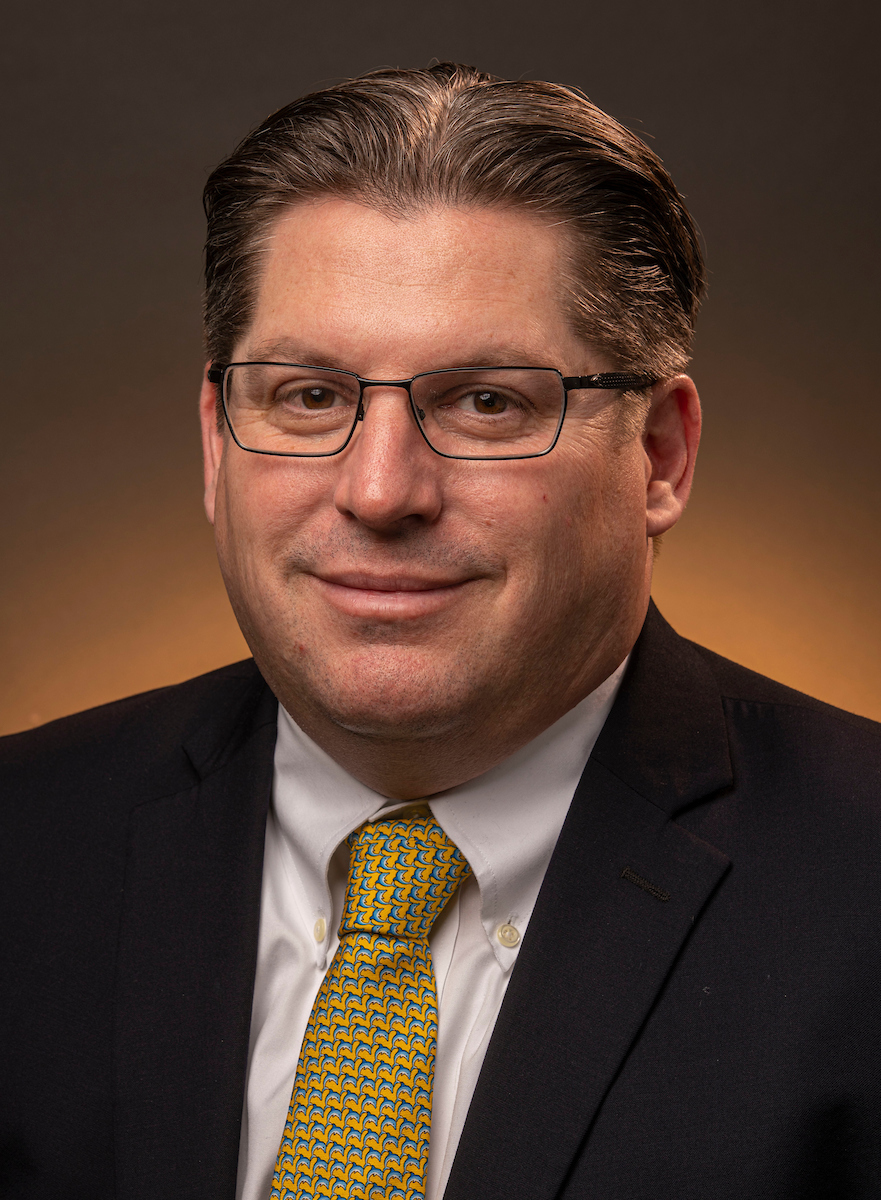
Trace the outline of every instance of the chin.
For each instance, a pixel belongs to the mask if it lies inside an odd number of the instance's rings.
[[[475,683],[462,663],[438,663],[423,654],[398,650],[392,653],[351,655],[342,663],[304,663],[305,671],[286,672],[281,700],[294,717],[305,709],[313,715],[353,734],[383,741],[434,737],[448,734],[467,722],[479,702],[473,694]]]
[[[353,714],[345,713],[328,713],[328,718],[339,728],[353,735],[378,743],[430,741],[453,733],[459,722],[450,717],[434,712],[408,710],[396,718],[391,716],[385,721],[376,713]]]
[[[418,671],[399,665],[390,669],[357,671],[348,676],[344,685],[340,680],[327,697],[325,711],[338,726],[358,735],[386,740],[425,738],[447,734],[465,721],[464,712],[471,710],[470,698],[460,672]]]
[[[397,689],[386,687],[375,695],[368,691],[349,696],[336,691],[322,703],[323,697],[313,697],[313,704],[326,718],[339,728],[356,735],[376,741],[409,741],[435,738],[451,734],[464,723],[462,704],[451,703],[449,695],[437,696],[429,694],[422,688]]]

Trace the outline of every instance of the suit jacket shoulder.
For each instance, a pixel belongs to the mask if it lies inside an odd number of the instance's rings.
[[[804,803],[817,796],[816,819],[822,819],[831,796],[856,792],[877,800],[881,778],[881,725],[815,699],[743,667],[677,635],[651,605],[640,640],[634,650],[627,679],[595,749],[594,757],[663,804],[672,813],[685,810],[695,799],[707,800],[717,789],[739,779],[743,771],[765,772],[765,796],[772,792],[772,779],[782,775],[794,786],[800,777],[806,789]]]
[[[7,773],[6,797],[16,796],[18,786],[34,789],[39,779],[41,787],[60,776],[68,787],[80,780],[80,772],[97,771],[106,778],[122,771],[130,786],[143,779],[152,795],[164,780],[174,787],[193,765],[183,748],[193,736],[207,751],[206,735],[214,754],[230,748],[260,701],[267,701],[267,688],[254,662],[249,658],[179,684],[148,691],[50,722],[38,728],[0,738],[0,769]]]
[[[33,1199],[54,1194],[61,1179],[70,1198],[188,1195],[174,1151],[177,1128],[179,1157],[222,1194],[233,1180],[257,930],[263,830],[271,780],[276,703],[252,662],[243,662],[185,683],[119,701],[0,741],[0,798],[4,834],[0,841],[0,1079],[0,1195]]]
[[[834,723],[839,722],[863,731],[868,739],[867,745],[877,744],[881,736],[881,725],[877,722],[824,702],[742,666],[694,642],[681,639],[683,643],[701,657],[717,681],[721,695],[729,699],[805,710]]]

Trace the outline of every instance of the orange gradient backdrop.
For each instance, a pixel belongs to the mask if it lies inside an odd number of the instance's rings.
[[[747,665],[845,707],[881,720],[881,560],[875,542],[879,445],[876,94],[874,15],[853,0],[825,13],[782,3],[771,14],[757,2],[711,16],[702,3],[534,9],[490,0],[480,9],[459,0],[421,15],[399,0],[372,7],[347,2],[309,13],[279,3],[174,5],[162,0],[142,10],[97,2],[83,10],[20,10],[11,29],[4,163],[12,168],[4,201],[7,236],[3,334],[2,548],[0,733],[14,731],[133,692],[184,679],[248,653],[226,602],[201,504],[196,402],[201,365],[199,324],[200,188],[208,169],[265,113],[309,89],[385,63],[412,65],[452,56],[504,75],[552,78],[579,86],[620,119],[648,135],[687,196],[706,242],[712,278],[693,370],[705,404],[705,439],[692,503],[681,525],[666,538],[656,571],[655,599],[679,631]]]

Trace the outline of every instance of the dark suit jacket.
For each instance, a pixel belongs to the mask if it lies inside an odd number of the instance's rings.
[[[576,793],[515,968],[465,1127],[445,1200],[692,1200],[797,1200],[881,1197],[881,851],[879,727],[776,685],[680,639],[651,611],[622,688]],[[0,858],[3,958],[0,1004],[0,1195],[31,1200],[230,1200],[234,1193],[257,938],[264,826],[271,784],[276,704],[252,662],[7,738],[0,752],[4,821]]]

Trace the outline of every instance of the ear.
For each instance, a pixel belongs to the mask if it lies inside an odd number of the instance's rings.
[[[701,428],[701,413],[699,397],[693,381],[687,376],[679,375],[655,385],[643,433],[646,479],[646,531],[648,537],[657,537],[672,527],[682,515],[690,493]]]
[[[224,434],[218,429],[217,410],[217,385],[209,381],[207,374],[211,362],[205,366],[202,382],[200,398],[200,416],[202,436],[204,481],[204,507],[209,520],[213,525],[217,483],[224,447]]]

